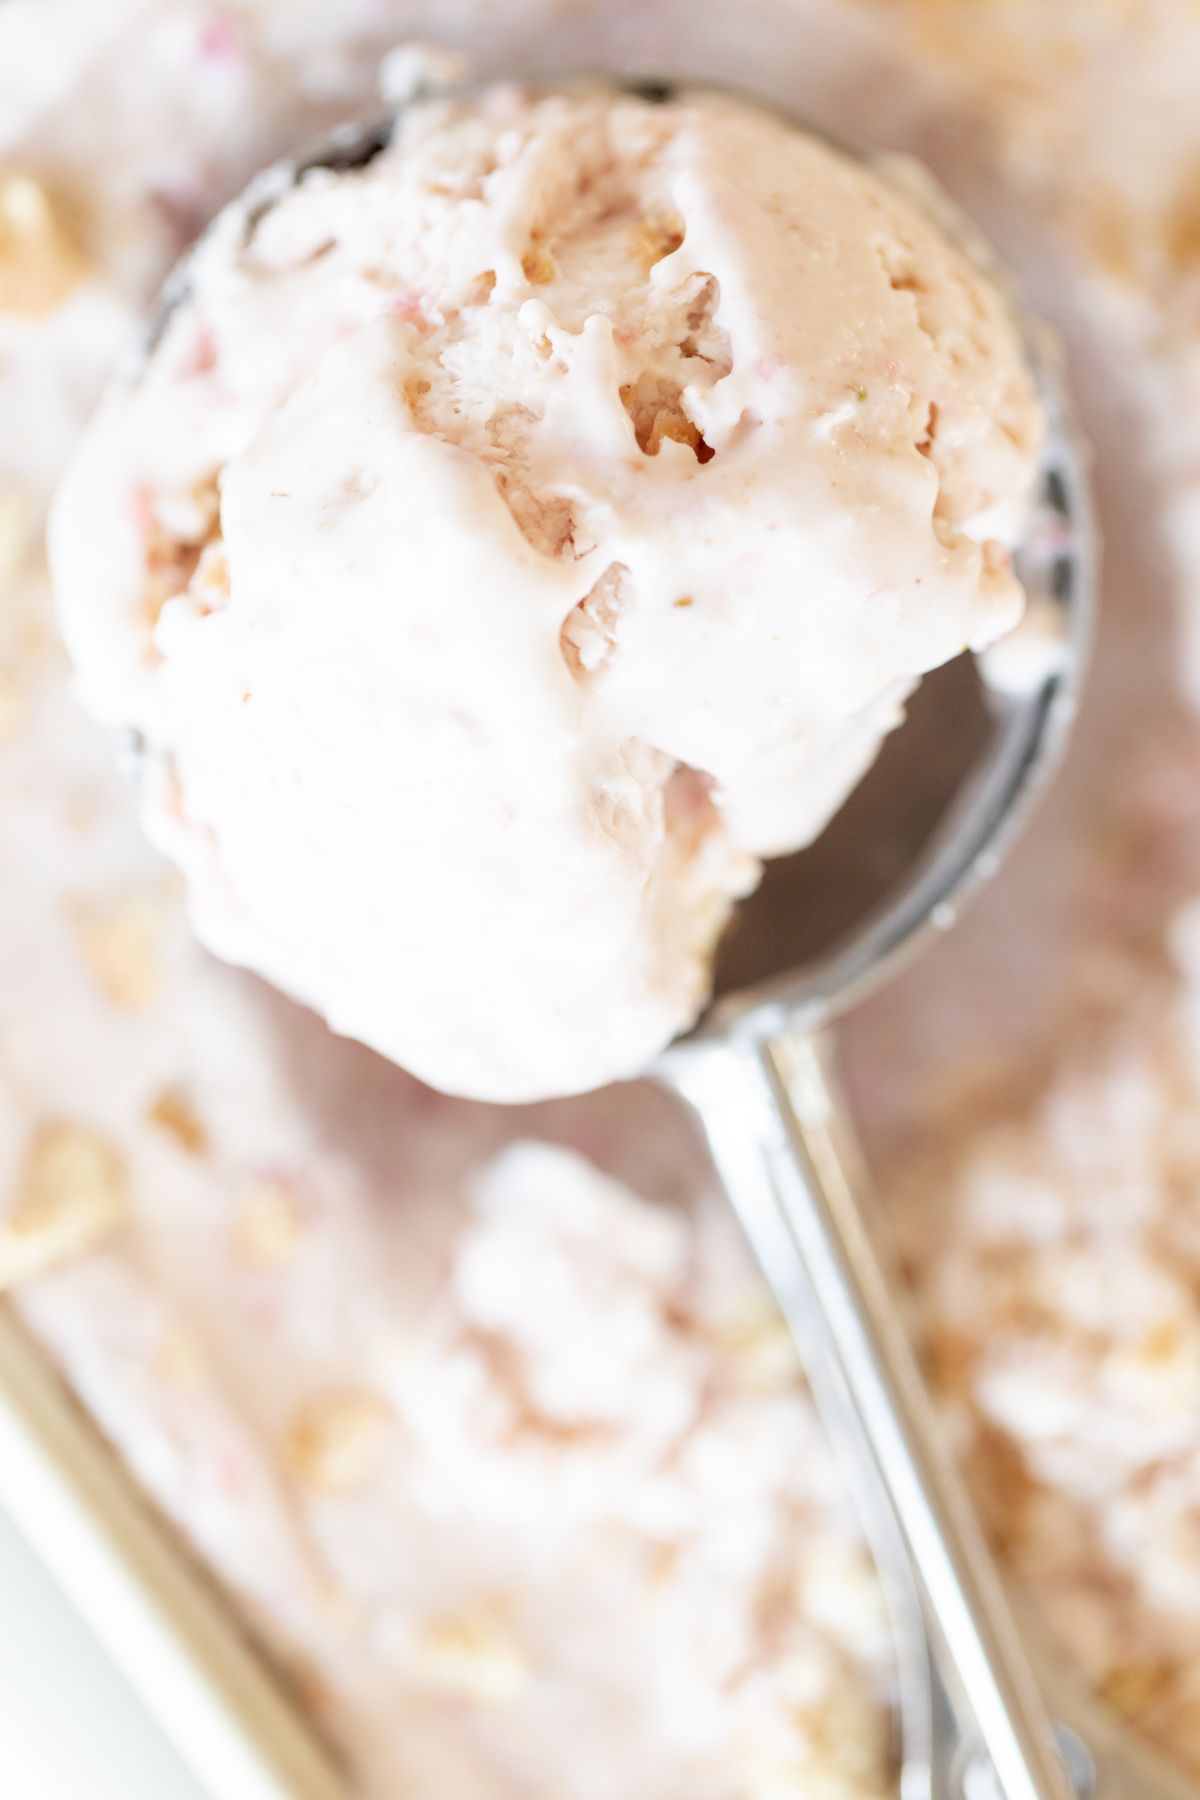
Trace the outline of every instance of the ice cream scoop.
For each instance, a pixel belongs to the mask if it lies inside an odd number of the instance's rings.
[[[892,738],[886,759],[846,813],[851,854],[840,866],[835,906],[822,906],[821,850],[780,864],[755,903],[770,909],[772,929],[742,921],[725,944],[717,1004],[701,1026],[652,1066],[696,1106],[733,1202],[807,1362],[836,1443],[844,1450],[891,1599],[902,1653],[903,1794],[941,1799],[999,1791],[1010,1800],[1049,1800],[1073,1790],[1175,1800],[1174,1784],[1119,1743],[1093,1791],[1094,1769],[1078,1740],[1064,1738],[1061,1761],[984,1552],[937,1448],[936,1435],[881,1269],[856,1209],[853,1149],[813,1034],[931,932],[946,928],[971,887],[989,873],[1055,758],[1077,698],[1092,604],[1092,531],[1085,483],[1053,379],[1025,341],[1050,428],[1036,460],[1036,503],[1025,519],[1016,566],[1037,611],[1039,652],[1009,660],[1005,677],[989,694],[965,663],[924,684],[908,724]],[[367,164],[390,139],[389,126],[376,133],[350,131],[316,153],[305,172]],[[253,206],[269,209],[297,176],[277,170],[258,190]],[[582,668],[596,647],[595,617],[569,638]],[[220,558],[202,576],[220,600]],[[671,437],[703,468],[696,442]],[[647,101],[669,98],[669,89],[638,90]],[[601,653],[606,648],[603,609],[596,606]],[[122,679],[147,673],[122,663]],[[168,297],[167,330],[180,290]]]
[[[216,953],[259,972],[434,1086],[486,1100],[529,1101],[633,1075],[704,1007],[714,942],[764,861],[812,842],[870,764],[922,673],[1013,628],[1024,599],[1009,557],[1030,493],[1044,421],[1013,321],[998,290],[903,184],[734,96],[687,90],[661,102],[587,82],[548,92],[500,84],[409,106],[360,165],[261,184],[219,217],[189,258],[186,284],[137,380],[117,387],[76,454],[56,504],[50,539],[61,615],[84,703],[107,724],[137,728],[146,747],[142,812],[153,839],[184,868],[197,932]]]

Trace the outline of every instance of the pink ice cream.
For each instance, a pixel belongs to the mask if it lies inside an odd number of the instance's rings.
[[[140,379],[114,393],[77,453],[54,511],[51,542],[61,613],[86,706],[145,741],[144,814],[152,836],[186,871],[196,929],[217,954],[253,968],[435,1086],[486,1098],[522,1101],[633,1074],[704,1006],[715,938],[766,857],[798,849],[818,833],[865,770],[922,672],[1011,628],[1023,605],[1005,545],[1028,493],[1042,422],[1013,321],[988,282],[905,192],[784,122],[730,99],[693,95],[663,106],[586,89],[546,98],[507,88],[410,108],[389,148],[360,173],[315,172],[259,217],[242,202],[222,215],[195,257],[190,290]]]

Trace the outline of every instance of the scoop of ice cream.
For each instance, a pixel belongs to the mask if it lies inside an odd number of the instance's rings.
[[[150,834],[186,870],[197,931],[219,955],[254,968],[435,1086],[516,1101],[633,1074],[704,1005],[715,937],[765,857],[799,848],[819,831],[864,771],[920,673],[1011,628],[1023,600],[994,524],[1027,496],[1042,422],[1017,335],[998,294],[911,197],[788,123],[728,98],[685,96],[666,105],[585,89],[548,97],[502,88],[410,107],[386,149],[359,172],[314,170],[264,209],[261,190],[221,215],[193,258],[189,290],[139,377],[115,390],[78,452],[55,507],[50,548],[83,703],[145,743],[143,805]]]

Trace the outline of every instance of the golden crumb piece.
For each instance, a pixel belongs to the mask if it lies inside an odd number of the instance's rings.
[[[1135,1352],[1139,1360],[1149,1367],[1171,1366],[1178,1358],[1185,1339],[1185,1330],[1180,1318],[1167,1318],[1160,1321],[1138,1342]]]
[[[795,1387],[800,1381],[800,1366],[794,1342],[774,1302],[756,1292],[745,1299],[720,1325],[718,1335],[720,1347],[738,1381],[753,1390],[773,1391]]]
[[[188,499],[192,509],[193,527],[198,542],[206,544],[216,536],[220,523],[220,490],[218,474],[213,472],[196,479],[189,488]]]
[[[194,482],[186,495],[177,498],[168,509],[170,517],[164,519],[162,501],[156,506],[148,492],[141,496],[147,510],[143,541],[144,577],[141,609],[147,627],[153,629],[165,604],[170,600],[187,592],[196,576],[204,550],[218,539],[220,524],[220,492],[215,472]]]
[[[303,1221],[294,1191],[282,1180],[265,1177],[251,1183],[245,1191],[234,1215],[232,1229],[235,1249],[248,1264],[265,1269],[281,1268],[294,1260],[300,1248],[304,1234]]]
[[[938,1394],[959,1397],[969,1394],[979,1358],[980,1348],[978,1340],[950,1327],[938,1327],[928,1338],[924,1357],[926,1373],[931,1385]]]
[[[861,1679],[800,1656],[793,1661],[783,1658],[772,1673],[778,1694],[773,1719],[749,1721],[740,1738],[741,1787],[748,1800],[795,1800],[795,1796],[820,1796],[820,1800],[848,1800],[861,1795],[881,1795],[888,1790],[887,1777],[889,1730],[886,1715]]]
[[[683,409],[681,394],[668,383],[644,373],[635,382],[622,385],[619,390],[620,398],[631,420],[638,446],[648,457],[657,455],[664,440],[679,442],[691,448],[699,462],[708,462],[714,453]]]
[[[201,1119],[182,1090],[169,1085],[161,1091],[147,1113],[148,1120],[171,1136],[179,1146],[189,1154],[199,1156],[206,1152],[208,1145],[207,1131]]]
[[[1099,1684],[1099,1693],[1118,1712],[1134,1720],[1143,1718],[1151,1707],[1162,1701],[1170,1691],[1172,1676],[1170,1661],[1164,1659],[1144,1658],[1118,1663],[1109,1668]]]
[[[490,1617],[474,1614],[452,1617],[433,1624],[421,1635],[417,1647],[419,1673],[439,1690],[483,1703],[497,1703],[514,1697],[530,1679],[528,1665],[508,1633]]]
[[[660,413],[653,419],[644,448],[649,456],[657,455],[662,442],[667,439],[685,444],[695,452],[698,461],[703,462],[710,460],[713,453],[694,424],[683,415],[671,413]]]
[[[43,1126],[34,1139],[15,1204],[0,1223],[0,1290],[95,1251],[126,1223],[129,1215],[128,1191],[121,1158],[106,1140],[82,1127],[58,1124]]]
[[[1200,1387],[1200,1338],[1181,1316],[1163,1318],[1140,1339],[1115,1345],[1106,1360],[1106,1384],[1122,1403],[1132,1406],[1143,1417],[1187,1419],[1193,1416]]]
[[[199,604],[211,611],[219,610],[230,597],[231,581],[227,549],[223,539],[218,538],[205,546],[199,558],[191,583],[192,592]]]
[[[556,263],[550,255],[535,245],[522,259],[522,270],[527,280],[534,285],[546,285],[554,280],[558,272]]]
[[[396,1433],[396,1419],[393,1409],[379,1396],[365,1390],[340,1390],[312,1399],[295,1415],[286,1433],[283,1447],[284,1459],[294,1479],[304,1487],[326,1493],[344,1493],[363,1486],[379,1468]]]
[[[144,895],[130,895],[106,903],[76,902],[71,909],[81,951],[90,973],[106,998],[122,1011],[141,1012],[157,1001],[161,988],[162,910]]]
[[[632,227],[633,249],[640,263],[647,269],[679,249],[684,240],[685,228],[683,219],[676,213],[660,217],[647,217],[640,220]]]
[[[405,399],[414,418],[418,420],[422,417],[425,399],[431,390],[431,382],[426,377],[411,375],[403,382],[403,391]]]
[[[146,626],[153,630],[166,603],[186,591],[200,559],[197,547],[170,542],[164,535],[156,535],[148,542],[146,554],[146,574],[142,596],[142,610]]]
[[[27,174],[0,171],[0,312],[37,319],[53,311],[89,273],[87,259],[65,230],[41,184]]]
[[[1200,267],[1200,167],[1192,167],[1187,171],[1163,220],[1162,229],[1163,248],[1173,269],[1177,274],[1188,274]]]

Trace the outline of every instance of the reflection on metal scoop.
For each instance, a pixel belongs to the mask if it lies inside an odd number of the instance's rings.
[[[926,678],[876,765],[816,846],[771,866],[758,894],[743,905],[718,957],[716,999],[700,1026],[662,1056],[651,1073],[684,1096],[697,1111],[728,1194],[800,1351],[877,1559],[899,1651],[902,1800],[1197,1800],[1191,1790],[1042,1667],[1049,1695],[1083,1735],[1051,1725],[989,1559],[951,1470],[888,1284],[857,1205],[864,1188],[852,1136],[817,1033],[928,938],[952,924],[963,899],[993,871],[1056,762],[1075,709],[1090,637],[1094,598],[1094,530],[1080,457],[1053,374],[1035,333],[1025,333],[1050,420],[1035,513],[1017,561],[1028,592],[1061,626],[1061,658],[1024,690],[990,691],[967,657]],[[391,140],[395,117],[345,126],[297,160],[268,170],[250,189],[249,227],[310,170],[364,168]],[[189,282],[186,260],[166,287],[143,349],[148,354]],[[589,76],[663,102],[676,91],[669,82]],[[964,223],[965,247],[981,254]]]

